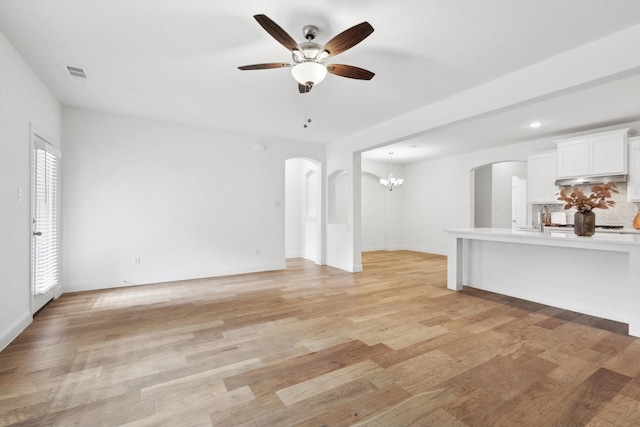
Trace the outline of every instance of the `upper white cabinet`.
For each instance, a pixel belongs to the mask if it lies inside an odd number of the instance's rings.
[[[558,142],[557,153],[558,160],[557,165],[557,178],[562,178],[580,176],[584,176],[589,174],[589,140],[586,138],[580,139],[562,142]]]
[[[589,175],[623,174],[627,173],[627,131],[609,135],[596,136],[589,138]]]
[[[640,137],[633,138],[629,138],[629,163],[627,191],[628,200],[632,202],[640,202]]]
[[[601,175],[618,175],[627,173],[627,136],[633,129],[628,128],[560,140],[557,141],[557,179],[566,178]]]
[[[552,151],[534,154],[527,157],[527,202],[538,204],[558,203],[556,194],[559,189],[555,186],[556,174],[556,151]]]

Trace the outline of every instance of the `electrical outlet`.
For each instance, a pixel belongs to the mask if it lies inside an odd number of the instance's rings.
[[[134,259],[134,265],[140,265],[141,261],[140,256],[136,256]]]
[[[256,256],[260,256],[261,252],[260,249],[256,249]]]

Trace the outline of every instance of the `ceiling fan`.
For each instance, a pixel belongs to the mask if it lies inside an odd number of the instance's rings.
[[[365,80],[370,80],[375,74],[367,70],[355,66],[340,64],[326,64],[327,59],[349,49],[362,41],[374,31],[373,27],[367,22],[363,22],[344,31],[331,39],[323,46],[313,42],[317,34],[318,28],[312,25],[307,25],[302,29],[306,42],[298,44],[291,36],[273,21],[265,15],[260,14],[253,16],[263,28],[274,38],[285,47],[292,52],[293,63],[269,63],[240,66],[239,70],[256,70],[292,67],[292,73],[298,84],[299,93],[308,93],[314,85],[320,83],[328,73],[349,78]]]

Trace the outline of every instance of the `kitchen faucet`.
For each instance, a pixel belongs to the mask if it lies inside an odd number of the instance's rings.
[[[543,205],[539,212],[539,230],[540,232],[544,232],[544,227],[545,223],[549,217],[550,215],[549,211],[546,205]],[[547,212],[543,214],[543,210]]]

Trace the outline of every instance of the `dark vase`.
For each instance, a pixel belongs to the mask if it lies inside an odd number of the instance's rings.
[[[584,236],[588,237],[593,235],[595,232],[595,213],[592,211],[577,211],[574,216],[574,233],[579,236]]]

